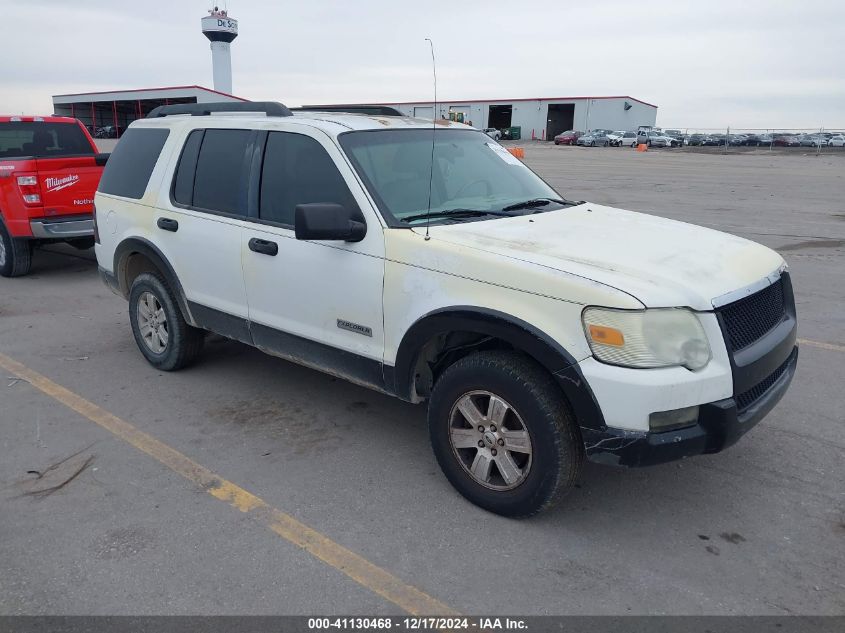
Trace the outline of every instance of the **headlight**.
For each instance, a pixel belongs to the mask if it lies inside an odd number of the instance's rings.
[[[674,366],[683,366],[691,370],[697,370],[706,366],[712,356],[707,338],[699,319],[691,310],[679,308],[636,310],[624,310],[590,307],[583,310],[582,319],[585,333],[594,356],[599,360],[606,363],[637,368],[650,368]]]

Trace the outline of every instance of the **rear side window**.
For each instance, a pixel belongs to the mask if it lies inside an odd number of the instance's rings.
[[[140,128],[130,128],[123,135],[109,158],[100,181],[99,192],[130,198],[140,199],[144,194],[150,177],[169,133],[168,129]]]
[[[193,198],[194,182],[199,151],[203,138],[204,130],[194,130],[189,135],[183,148],[177,168],[173,188],[173,198],[176,203],[188,206],[193,206]]]
[[[293,226],[295,205],[310,203],[337,203],[354,210],[357,205],[343,178],[325,149],[315,140],[305,135],[283,132],[270,132],[267,140],[261,178],[259,215],[260,219]]]
[[[252,134],[251,130],[206,129],[199,149],[194,180],[192,206],[197,208],[235,214],[246,215],[245,198],[241,193],[242,174],[245,163],[245,154]],[[177,186],[180,175],[177,173]]]
[[[88,139],[78,124],[74,123],[22,122],[9,121],[0,123],[0,159],[6,159],[26,157],[48,158],[57,157],[86,156],[94,155],[95,151]]]

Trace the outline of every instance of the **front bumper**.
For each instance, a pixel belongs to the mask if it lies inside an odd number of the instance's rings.
[[[71,216],[30,220],[30,226],[33,237],[37,239],[52,239],[63,240],[90,237],[94,235],[92,214],[87,214],[83,216]]]
[[[771,411],[785,394],[793,378],[797,365],[798,349],[797,345],[785,363],[783,371],[768,389],[747,409],[739,411],[735,400],[730,398],[701,405],[698,423],[693,426],[677,430],[657,433],[608,428],[602,430],[581,428],[587,458],[591,461],[598,463],[632,467],[653,465],[701,454],[719,452],[731,446]]]

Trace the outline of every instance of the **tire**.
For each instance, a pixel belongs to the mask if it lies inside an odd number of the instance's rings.
[[[31,268],[32,250],[32,244],[29,239],[15,238],[11,236],[2,220],[0,220],[0,276],[8,278],[22,276],[28,274]]]
[[[605,141],[603,145],[604,147],[608,147],[609,143],[608,141]]]
[[[484,351],[464,357],[448,367],[436,382],[428,407],[430,440],[441,469],[455,489],[471,502],[493,513],[511,517],[528,517],[552,506],[572,488],[577,480],[584,457],[580,434],[563,396],[551,375],[535,362],[522,354],[508,351]],[[499,402],[492,415],[481,414],[494,398]],[[483,433],[478,430],[477,422],[482,422]],[[491,423],[491,419],[500,421],[500,426]],[[508,451],[509,442],[517,449]],[[464,416],[463,409],[472,413]]]
[[[170,288],[160,276],[154,273],[141,273],[132,284],[129,297],[130,323],[135,340],[141,352],[150,364],[163,371],[174,371],[187,366],[193,362],[202,350],[205,334],[203,330],[190,326],[185,320]]]
[[[637,143],[635,142],[633,142],[630,147],[632,148],[636,148],[637,147]]]

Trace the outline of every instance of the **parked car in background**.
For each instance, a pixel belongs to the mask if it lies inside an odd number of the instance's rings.
[[[778,146],[791,147],[800,145],[800,141],[797,136],[784,134],[785,135],[779,135],[774,137],[773,141],[773,145]]]
[[[650,147],[675,147],[680,146],[682,142],[665,134],[664,132],[654,130],[650,131],[639,131],[636,139],[638,144],[645,144]]]
[[[683,132],[679,130],[664,130],[663,133],[664,136],[667,136],[678,141],[677,147],[684,144],[685,136]]]
[[[828,143],[828,139],[824,135],[818,134],[812,134],[810,135],[805,135],[800,138],[799,142],[801,146],[817,147],[826,146]]]
[[[692,146],[696,146],[701,145],[703,140],[707,135],[696,133],[688,136],[686,140],[686,144]]]
[[[596,131],[590,132],[580,137],[576,142],[577,145],[584,146],[609,146],[610,140],[605,131],[598,130]]]
[[[13,277],[27,274],[30,270],[32,251],[35,245],[62,242],[66,242],[81,249],[94,247],[93,205],[95,192],[108,154],[99,154],[96,145],[85,127],[75,118],[48,116],[0,116],[0,276]]]
[[[501,133],[498,129],[494,128],[486,128],[482,131],[487,135],[497,141],[501,139]]]
[[[747,140],[749,136],[742,134],[729,134],[727,140],[729,145],[734,146],[741,146],[746,145]]]
[[[702,140],[701,145],[706,146],[718,146],[725,145],[726,138],[726,134],[709,134]]]
[[[636,147],[637,143],[637,136],[635,132],[631,131],[621,132],[621,136],[609,136],[611,146],[625,146]]]
[[[771,145],[774,139],[773,135],[769,133],[765,133],[756,135],[756,145],[759,146]]]
[[[831,137],[828,142],[829,146],[837,147],[841,147],[845,146],[845,135],[839,134]]]
[[[573,130],[569,130],[559,134],[554,137],[554,141],[555,145],[575,145],[579,137],[583,135],[583,132]]]
[[[112,139],[119,138],[120,132],[117,126],[111,125],[106,125],[108,126],[97,127],[94,134],[94,138],[103,139]]]

